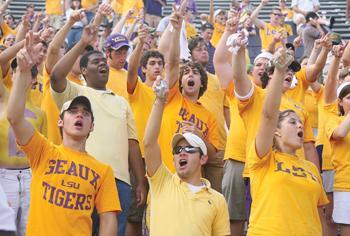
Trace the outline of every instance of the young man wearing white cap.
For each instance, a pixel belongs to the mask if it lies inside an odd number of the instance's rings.
[[[201,168],[206,162],[208,158],[207,153],[207,148],[204,141],[196,135],[191,133],[176,134],[173,138],[171,145],[173,149],[173,157],[176,173],[172,174],[162,162],[160,147],[157,141],[159,136],[163,112],[166,101],[167,85],[165,82],[165,86],[160,90],[156,88],[156,98],[146,128],[144,137],[145,155],[145,159],[150,187],[151,205],[150,235],[215,235],[230,235],[228,211],[224,197],[210,187],[210,183],[205,179],[201,178]],[[160,78],[155,83],[159,89]]]
[[[117,221],[116,214],[121,210],[119,200],[111,167],[98,161],[87,153],[85,148],[86,142],[94,126],[94,119],[90,102],[85,96],[79,96],[63,105],[58,125],[62,134],[62,145],[58,146],[54,145],[36,131],[30,123],[24,117],[26,89],[32,84],[30,69],[36,56],[33,52],[32,35],[26,35],[26,48],[20,50],[17,56],[18,68],[16,72],[14,83],[8,102],[7,117],[14,131],[17,143],[27,155],[32,172],[31,199],[29,217],[26,235],[91,235],[92,221],[90,217],[95,206],[100,216],[100,235],[116,235],[117,227]]]

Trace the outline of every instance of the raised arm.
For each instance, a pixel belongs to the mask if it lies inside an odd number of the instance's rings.
[[[343,54],[342,60],[343,62],[343,66],[345,67],[350,66],[350,43],[347,43],[346,46],[345,50]]]
[[[165,62],[168,64],[166,70],[168,80],[169,88],[171,88],[177,83],[179,76],[180,51],[180,35],[183,19],[184,10],[183,10],[181,6],[179,10],[175,10],[170,18],[170,24],[167,26],[174,28],[169,36],[168,41],[170,44],[170,51],[168,48],[168,60]]]
[[[123,15],[114,27],[111,34],[121,33],[124,26],[127,20],[131,18],[132,17],[134,13],[134,9],[129,9],[128,12]]]
[[[248,95],[252,88],[252,83],[248,76],[246,68],[245,54],[246,48],[241,42],[241,38],[240,37],[237,41],[241,45],[237,53],[232,53],[232,65],[233,79],[235,87],[235,90],[236,94],[242,97]]]
[[[331,49],[331,42],[328,35],[327,35],[321,39],[320,40],[320,44],[322,47],[321,51],[315,63],[315,64],[307,66],[306,71],[306,79],[311,83],[315,82],[319,76],[323,69],[325,65],[327,58],[327,56]]]
[[[18,52],[17,57],[17,70],[14,77],[14,83],[10,93],[7,109],[7,118],[14,131],[18,144],[23,145],[27,144],[34,133],[34,129],[31,123],[26,120],[24,116],[25,105],[27,92],[32,85],[31,69],[34,64],[35,59],[35,55],[33,53],[33,44],[32,33],[29,33],[26,37],[25,47]]]
[[[209,23],[211,23],[213,26],[215,22],[214,15],[214,0],[210,0],[209,11],[209,21],[208,19]]]
[[[144,144],[145,158],[146,167],[148,176],[153,176],[156,172],[162,163],[160,147],[158,143],[158,139],[160,131],[162,121],[163,111],[165,106],[166,100],[166,96],[162,96],[164,92],[156,93],[156,97],[146,126],[143,143]],[[159,85],[161,79],[159,76],[155,82],[155,85]]]
[[[99,27],[103,20],[103,18],[107,16],[112,14],[113,10],[109,3],[104,3],[100,5],[95,16],[94,20],[92,24],[96,26],[97,27]]]
[[[262,0],[261,2],[254,10],[251,14],[251,19],[254,24],[260,29],[266,28],[265,27],[265,22],[262,20],[258,19],[258,16],[261,10],[269,1],[270,0]]]
[[[325,81],[324,96],[324,100],[325,104],[330,104],[336,101],[337,97],[336,93],[337,85],[337,77],[341,58],[344,52],[344,46],[340,45],[336,46],[334,46],[333,49],[334,57],[329,67],[327,78]]]
[[[30,29],[30,20],[28,16],[27,15],[23,15],[21,19],[21,23],[19,24],[18,29],[16,35],[16,40],[14,41],[18,42],[24,39],[26,34]]]
[[[279,110],[282,95],[283,81],[286,71],[287,67],[286,62],[286,51],[284,48],[278,50],[275,55],[278,61],[281,66],[276,66],[274,73],[268,87],[267,88],[267,92],[263,108],[261,120],[259,126],[258,132],[256,138],[256,152],[260,158],[264,157],[270,150],[273,144],[273,139],[274,135],[277,125]]]
[[[348,134],[350,131],[350,113],[346,113],[348,114],[345,114],[345,118],[340,124],[333,132],[331,138],[335,140],[339,140],[345,138]]]
[[[2,52],[0,54],[0,62],[2,73],[3,76],[7,74],[9,70],[10,66],[11,60],[15,57],[19,50],[23,48],[25,41],[26,40],[22,40],[21,42],[16,43],[12,46],[6,49]]]
[[[78,57],[84,52],[86,46],[95,40],[96,35],[97,31],[96,27],[93,25],[89,25],[84,28],[83,33],[81,38],[76,45],[57,62],[52,71],[51,76],[51,86],[53,90],[59,93],[63,92],[65,90],[67,83],[66,77],[69,73]]]
[[[46,65],[45,65],[48,72],[50,73],[57,62],[60,58],[60,49],[64,42],[71,28],[74,24],[75,23],[81,20],[84,16],[83,9],[82,9],[75,11],[71,14],[69,19],[68,19],[63,27],[58,31],[49,45],[48,50],[46,61]]]
[[[129,59],[128,73],[127,76],[127,90],[129,94],[133,94],[134,91],[138,82],[138,69],[143,51],[143,47],[148,33],[147,29],[145,27],[141,27],[138,33],[138,42]]]
[[[226,46],[226,42],[230,35],[235,33],[237,29],[238,21],[238,17],[234,16],[235,17],[229,17],[228,21],[227,19],[225,30],[222,36],[217,45],[214,55],[213,61],[216,73],[220,82],[222,88],[227,88],[227,87],[233,79],[232,66],[232,55],[228,50],[229,46]]]
[[[7,9],[9,5],[12,1],[13,0],[7,0],[3,2],[0,6],[0,15],[2,16],[4,14]]]

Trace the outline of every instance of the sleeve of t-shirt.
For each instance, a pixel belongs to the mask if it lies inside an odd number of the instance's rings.
[[[334,131],[339,125],[340,120],[338,116],[337,116],[330,110],[328,109],[331,109],[331,105],[324,105],[324,115],[326,116],[325,119],[328,122],[325,122],[325,127],[324,127],[326,135],[329,141],[330,140],[331,140],[332,135]]]
[[[52,86],[51,89],[51,94],[56,104],[59,109],[60,110],[64,103],[67,101],[71,100],[77,96],[78,96],[81,90],[80,87],[83,87],[74,83],[68,80],[67,79],[67,84],[65,90],[61,93],[59,93],[53,90]]]
[[[47,154],[50,147],[50,142],[42,135],[37,131],[34,131],[34,133],[30,140],[27,144],[23,145],[19,145],[22,150],[26,153],[28,160],[30,166],[32,170],[36,170],[40,165],[41,163],[45,163],[46,165],[46,160],[51,156]]]
[[[298,81],[298,83],[302,83],[299,85],[301,85],[304,92],[307,90],[310,85],[310,83],[307,79],[306,71],[306,67],[303,68],[294,75],[297,77]]]
[[[154,175],[150,177],[150,176],[147,175],[149,184],[150,186],[150,194],[153,195],[158,195],[161,193],[164,186],[171,181],[172,175],[170,171],[168,170],[164,164],[165,163],[162,163],[157,170]]]
[[[255,171],[268,165],[270,158],[271,160],[272,152],[272,146],[266,155],[262,157],[259,157],[256,150],[256,141],[254,138],[254,140],[252,143],[248,152],[246,163],[248,166],[249,172]]]
[[[128,135],[128,139],[131,139],[138,140],[136,131],[136,127],[134,117],[130,106],[127,102],[127,121]]]
[[[220,200],[218,206],[217,213],[214,220],[212,230],[212,234],[213,236],[217,236],[230,235],[230,221],[229,217],[228,208],[227,204],[225,200],[222,196],[220,196]]]
[[[115,181],[114,177],[113,172],[110,166],[108,166],[106,172],[96,195],[95,201],[95,205],[97,210],[99,214],[106,212],[119,211],[117,212],[121,211],[121,208]]]

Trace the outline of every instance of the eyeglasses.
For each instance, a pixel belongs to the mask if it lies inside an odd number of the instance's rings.
[[[173,152],[171,153],[175,154],[179,154],[183,151],[186,151],[184,152],[192,154],[198,152],[202,153],[200,149],[196,147],[190,146],[177,146],[173,148]]]

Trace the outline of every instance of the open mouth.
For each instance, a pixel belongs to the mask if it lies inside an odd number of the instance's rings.
[[[99,73],[106,73],[108,69],[107,68],[106,66],[100,66],[98,69]]]
[[[303,138],[303,131],[300,131],[297,133],[298,137]]]
[[[187,160],[183,159],[180,159],[179,162],[180,167],[182,167],[186,165],[187,164]]]
[[[77,127],[81,128],[83,125],[82,121],[76,121],[74,124],[75,127]]]
[[[291,77],[287,77],[283,80],[286,82],[291,83],[292,79]]]
[[[192,80],[188,80],[187,86],[188,84],[189,87],[193,87],[195,84],[196,83]]]

